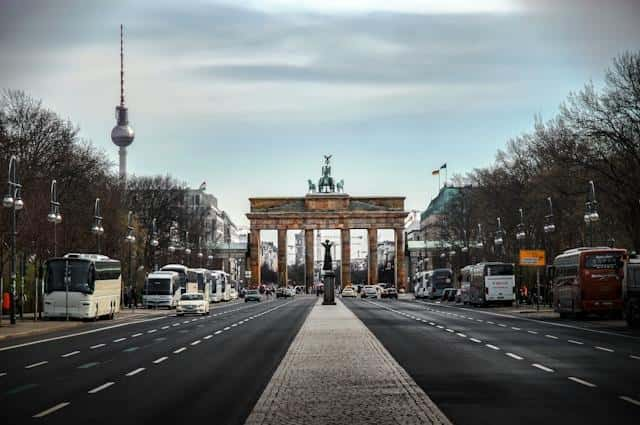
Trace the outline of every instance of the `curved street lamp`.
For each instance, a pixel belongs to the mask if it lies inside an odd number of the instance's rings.
[[[156,218],[153,218],[152,223],[152,230],[151,235],[150,244],[153,249],[153,255],[154,271],[158,271],[157,260],[157,248],[159,245],[158,235],[156,222]]]
[[[94,205],[94,224],[91,229],[92,233],[96,235],[97,247],[97,253],[100,254],[101,252],[101,237],[104,233],[104,229],[102,225],[103,218],[101,215],[101,202],[100,198],[96,198]]]
[[[53,253],[54,257],[57,257],[57,224],[60,224],[62,221],[62,217],[60,212],[60,208],[61,204],[58,200],[57,189],[57,182],[54,178],[51,182],[50,193],[50,211],[47,217],[48,221],[53,224],[54,230],[54,246]]]
[[[524,241],[526,239],[526,235],[524,222],[524,218],[523,209],[519,207],[518,212],[519,210],[520,221],[517,227],[516,239],[520,242]]]
[[[10,291],[11,295],[10,314],[10,323],[15,325],[16,321],[15,313],[16,311],[16,250],[17,226],[17,211],[24,209],[24,203],[19,193],[23,186],[18,182],[17,167],[17,157],[13,155],[10,157],[7,178],[8,190],[2,201],[4,207],[11,210],[11,269],[11,282]],[[4,290],[0,286],[0,293]]]
[[[553,210],[553,205],[551,197],[547,197],[547,200],[549,208],[549,212],[550,213],[545,216],[545,222],[546,222],[543,228],[544,232],[548,234],[551,233],[555,232],[556,228],[555,224],[553,222],[554,217]]]
[[[590,246],[593,246],[593,227],[595,223],[599,221],[599,215],[597,211],[597,203],[595,193],[595,188],[594,183],[591,179],[588,184],[589,188],[587,194],[587,200],[585,203],[585,209],[584,220],[587,227],[589,231],[589,241]]]

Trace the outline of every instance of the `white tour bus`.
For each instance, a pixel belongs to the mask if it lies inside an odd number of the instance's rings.
[[[414,287],[414,297],[417,299],[425,298],[426,294],[426,290],[427,282],[431,271],[421,271],[416,274],[416,283]]]
[[[121,266],[119,261],[102,255],[68,253],[64,257],[49,259],[46,263],[45,268],[44,303],[43,314],[44,318],[61,318],[66,317],[82,319],[96,319],[103,316],[113,318],[115,314],[120,311],[121,287]]]
[[[172,271],[178,273],[180,277],[180,287],[182,293],[186,292],[187,288],[188,274],[188,269],[186,266],[179,264],[169,264],[164,266],[159,270],[164,271]]]
[[[218,282],[220,282],[221,288],[220,297],[220,301],[231,301],[231,280],[229,274],[221,270],[212,270],[211,272],[215,277]]]
[[[211,284],[210,289],[211,293],[210,297],[210,301],[215,303],[223,301],[223,276],[219,275],[216,271],[210,271],[212,276]]]
[[[515,284],[514,265],[510,263],[488,262],[490,263],[478,263],[472,267],[469,292],[469,303],[475,305],[485,305],[491,303],[497,303],[511,305],[515,299]]]
[[[169,271],[157,271],[149,274],[145,280],[142,299],[144,307],[148,308],[165,307],[170,309],[175,308],[180,298],[181,293],[180,276],[177,272]]]

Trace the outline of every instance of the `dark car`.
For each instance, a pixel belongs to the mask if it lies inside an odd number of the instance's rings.
[[[455,299],[455,294],[456,290],[452,288],[445,288],[443,291],[441,300],[444,301],[454,301]]]

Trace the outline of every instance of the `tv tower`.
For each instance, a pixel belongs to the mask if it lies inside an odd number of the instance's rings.
[[[120,105],[116,107],[116,116],[117,122],[116,126],[112,129],[111,136],[113,143],[119,147],[119,176],[124,182],[127,174],[127,148],[133,141],[135,136],[134,131],[129,125],[128,116],[128,109],[125,105],[124,94],[124,85],[123,42],[123,26],[121,23],[120,28]]]

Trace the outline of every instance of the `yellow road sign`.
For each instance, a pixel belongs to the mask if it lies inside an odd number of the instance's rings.
[[[546,263],[545,258],[545,250],[520,250],[519,261],[520,266],[545,266]]]

